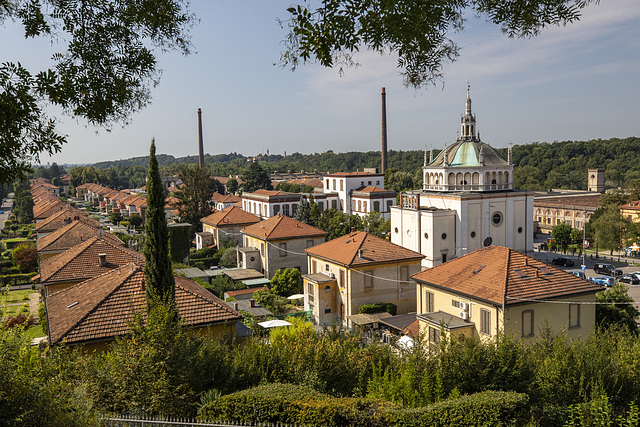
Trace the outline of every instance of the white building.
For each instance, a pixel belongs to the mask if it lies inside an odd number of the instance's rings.
[[[465,114],[462,118],[460,135],[457,141],[440,152],[437,157],[428,162],[425,153],[423,189],[402,194],[400,206],[391,207],[391,241],[404,247],[422,253],[425,257],[422,264],[427,269],[451,259],[491,244],[508,247],[525,253],[533,250],[533,192],[513,190],[513,167],[510,150],[506,161],[489,145],[481,141],[477,132],[476,117],[472,114],[469,90],[467,96]]]
[[[378,173],[374,170],[365,169],[363,172],[335,173],[323,176],[324,193],[337,193],[339,199],[335,201],[336,204],[329,207],[340,210],[347,214],[356,214],[361,216],[365,216],[371,212],[376,211],[381,213],[385,218],[389,218],[390,214],[390,207],[395,204],[396,200],[395,192],[384,189],[384,174]]]

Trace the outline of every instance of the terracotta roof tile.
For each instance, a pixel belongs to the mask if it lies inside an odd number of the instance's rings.
[[[424,256],[421,254],[372,235],[368,233],[358,231],[332,240],[305,250],[308,255],[322,258],[352,267],[357,266],[364,266],[368,264],[372,264],[408,260],[421,260]],[[362,257],[359,256],[359,249],[362,249]]]
[[[327,177],[349,177],[368,176],[384,176],[384,174],[380,173],[374,173],[359,171],[355,172],[339,172],[326,175],[324,176]]]
[[[55,200],[49,201],[43,204],[38,204],[34,205],[34,219],[44,219],[50,216],[59,211],[66,209],[66,203],[59,200]]]
[[[289,217],[281,215],[277,215],[247,227],[241,230],[245,234],[264,240],[269,240],[326,236],[326,232],[315,227],[306,224]]]
[[[133,263],[88,280],[46,297],[51,344],[57,344],[65,340],[67,344],[77,344],[86,342],[111,340],[129,332],[129,324],[135,312],[139,312],[145,315],[146,307],[144,277],[141,265]],[[212,294],[191,280],[175,276],[176,288],[176,301],[182,323],[188,327],[195,327],[235,322],[241,319],[241,315]]]
[[[114,269],[131,262],[144,263],[144,257],[142,253],[124,247],[120,241],[109,234],[99,237],[94,237],[64,252],[41,262],[40,267],[41,282],[48,283],[85,280]],[[100,267],[98,254],[106,254],[106,265]]]
[[[206,217],[201,219],[201,222],[212,226],[247,225],[256,223],[260,221],[260,218],[252,214],[247,212],[236,206],[230,206],[223,210],[214,213]]]
[[[79,217],[79,218],[41,238],[37,242],[37,246],[38,252],[53,251],[63,251],[81,243],[102,232],[101,228],[98,222],[88,217]],[[117,239],[114,235],[113,238]]]
[[[77,217],[88,217],[87,213],[78,209],[74,207],[70,207],[60,211],[52,215],[40,222],[35,225],[35,230],[39,232],[49,232],[54,231],[67,225],[68,221],[76,218]],[[96,224],[99,225],[96,220]]]
[[[602,290],[602,287],[561,270],[512,249],[499,246],[489,246],[411,276],[416,280],[455,292],[485,300],[498,305],[507,304],[517,304],[532,300],[543,300],[564,297],[577,294],[592,293]],[[545,270],[551,273],[546,275]]]

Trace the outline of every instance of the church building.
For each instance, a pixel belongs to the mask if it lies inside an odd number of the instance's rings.
[[[508,247],[525,253],[533,251],[533,192],[513,189],[513,166],[510,147],[506,161],[489,145],[481,141],[477,128],[476,117],[472,112],[470,95],[468,88],[465,111],[457,141],[440,152],[435,159],[428,159],[425,152],[423,171],[423,189],[410,191],[401,195],[400,205],[391,208],[391,242],[425,255],[422,264],[423,268],[429,268],[491,244]]]

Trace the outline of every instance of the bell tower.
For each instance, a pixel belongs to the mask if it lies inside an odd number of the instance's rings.
[[[460,140],[465,141],[473,141],[480,140],[476,138],[476,116],[472,112],[472,102],[470,98],[470,85],[468,85],[467,93],[467,97],[465,105],[465,114],[461,119],[461,123]]]
[[[605,193],[605,170],[600,168],[596,169],[588,169],[588,191],[592,192]]]

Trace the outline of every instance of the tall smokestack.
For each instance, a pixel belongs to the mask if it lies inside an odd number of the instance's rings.
[[[386,112],[386,96],[385,89],[383,86],[381,95],[382,99],[382,151],[381,149],[382,156],[381,173],[384,174],[387,168],[387,135]]]
[[[202,127],[201,110],[202,109],[198,108],[198,126],[199,148],[199,166],[202,170],[204,167],[204,155],[203,140]]]

